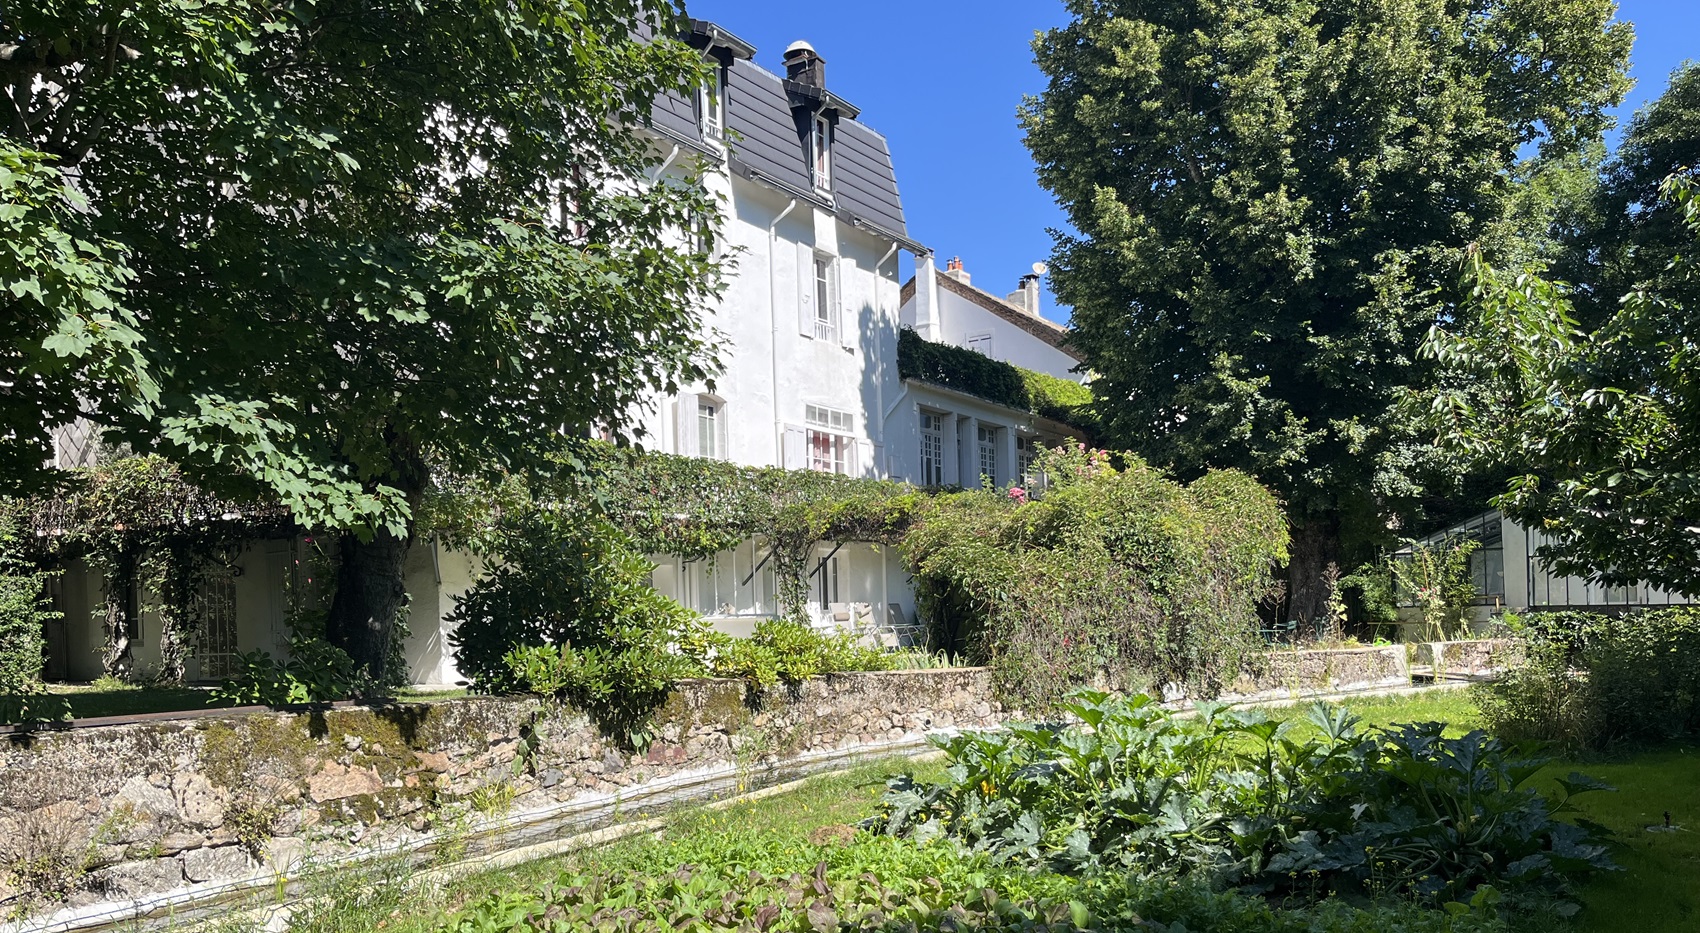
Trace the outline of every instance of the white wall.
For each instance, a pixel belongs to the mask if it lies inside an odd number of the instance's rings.
[[[1045,340],[949,289],[941,279],[936,290],[937,300],[930,313],[931,322],[920,322],[917,317],[928,315],[924,306],[932,292],[923,292],[926,277],[933,272],[930,264],[917,263],[917,294],[904,304],[901,311],[902,323],[932,341],[968,348],[970,337],[989,335],[991,339],[989,357],[1018,366],[1076,382],[1084,381],[1084,374],[1070,371],[1079,363],[1076,359]]]
[[[687,430],[694,430],[696,395],[711,395],[724,404],[729,460],[753,466],[802,466],[786,459],[785,432],[806,429],[806,406],[816,404],[854,415],[858,475],[875,475],[883,461],[882,402],[892,382],[884,374],[894,369],[899,289],[894,242],[843,224],[830,212],[751,181],[718,175],[711,189],[725,195],[729,208],[721,233],[736,266],[721,302],[705,313],[705,326],[713,339],[725,371],[712,382],[687,386],[678,396],[652,399],[641,419],[648,437],[644,446],[670,453],[694,453],[693,442],[680,435],[681,415]],[[813,324],[813,262],[816,252],[835,258],[838,338],[817,339]]]

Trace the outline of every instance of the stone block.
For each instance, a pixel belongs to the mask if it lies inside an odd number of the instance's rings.
[[[181,854],[183,876],[190,882],[202,882],[234,879],[245,875],[251,870],[252,863],[248,854],[242,847],[233,845],[214,848],[200,848],[187,851]]]
[[[311,798],[318,803],[363,795],[374,795],[383,789],[383,782],[374,768],[352,768],[333,761],[326,763],[322,769],[308,778],[308,788]]]
[[[89,886],[110,899],[130,899],[171,890],[183,885],[184,877],[180,863],[175,859],[146,859],[121,863],[97,870],[89,876]]]

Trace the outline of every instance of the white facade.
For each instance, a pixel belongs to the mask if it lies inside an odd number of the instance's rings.
[[[926,340],[973,349],[999,361],[1076,382],[1085,382],[1084,374],[1075,371],[1082,358],[1062,345],[1068,329],[1041,317],[1038,312],[1038,291],[1034,275],[1022,277],[1018,291],[1003,300],[974,286],[959,260],[952,260],[950,268],[940,274],[930,257],[918,258],[915,279],[905,287],[901,322]]]

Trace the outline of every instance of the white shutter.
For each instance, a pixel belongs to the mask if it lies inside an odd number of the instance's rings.
[[[805,428],[786,424],[783,429],[783,440],[782,451],[784,468],[798,470],[807,468],[807,442]]]
[[[815,336],[816,315],[814,306],[815,298],[814,284],[815,278],[814,260],[815,256],[813,248],[806,244],[798,244],[797,249],[798,260],[797,267],[799,322],[799,331],[803,336],[811,338]]]
[[[687,394],[680,397],[677,412],[676,452],[683,456],[698,456],[698,397],[694,394]]]
[[[716,426],[717,436],[716,441],[718,459],[729,461],[733,459],[729,444],[729,426],[730,420],[726,404],[722,403],[717,408]]]
[[[856,315],[849,313],[842,291],[842,281],[839,270],[844,260],[838,259],[829,264],[829,280],[828,293],[833,304],[833,313],[840,344],[847,348],[855,348],[859,334],[859,322]]]

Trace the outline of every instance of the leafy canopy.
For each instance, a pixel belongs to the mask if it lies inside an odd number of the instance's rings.
[[[1467,464],[1509,463],[1520,471],[1496,503],[1517,521],[1545,532],[1550,542],[1540,551],[1556,571],[1619,584],[1648,582],[1689,595],[1700,595],[1700,377],[1693,349],[1700,338],[1692,311],[1674,295],[1700,294],[1700,270],[1692,252],[1671,256],[1655,282],[1626,293],[1611,317],[1591,332],[1579,325],[1570,290],[1534,274],[1502,274],[1477,255],[1471,265],[1475,316],[1450,329],[1435,328],[1423,349],[1445,368],[1446,379],[1430,399],[1428,415],[1444,449]],[[1700,196],[1693,175],[1673,175],[1664,182],[1664,210],[1677,214],[1689,231],[1689,251],[1700,241]]]
[[[90,388],[90,412],[138,447],[158,447],[211,477],[248,476],[248,488],[280,498],[309,526],[402,532],[426,479],[426,465],[477,475],[544,464],[538,442],[600,420],[617,429],[644,393],[705,376],[696,309],[716,290],[712,229],[688,239],[713,206],[694,184],[649,184],[656,155],[633,130],[659,93],[697,83],[703,59],[680,42],[642,38],[676,34],[680,11],[664,0],[460,0],[422,5],[404,0],[238,0],[216,4],[163,0],[131,4],[50,1],[8,9],[0,23],[11,54],[0,66],[0,117],[7,107],[7,233],[0,263],[8,301],[24,302],[27,329],[7,332],[7,352],[53,377],[39,357],[69,355],[116,387],[68,378],[40,390],[42,414],[59,421],[76,391]],[[151,395],[133,351],[140,348],[160,385],[160,417],[111,401]],[[89,207],[71,219],[43,164],[73,175]]]
[[[1553,158],[1597,139],[1628,84],[1623,72],[1632,37],[1610,0],[1266,0],[1070,0],[1071,23],[1037,37],[1034,52],[1050,83],[1022,112],[1041,182],[1059,197],[1077,234],[1059,234],[1051,273],[1060,300],[1074,307],[1075,342],[1095,374],[1106,443],[1127,447],[1186,478],[1222,466],[1247,470],[1283,496],[1296,523],[1347,517],[1384,530],[1378,511],[1418,490],[1406,479],[1421,466],[1420,452],[1388,415],[1400,388],[1425,378],[1415,350],[1438,313],[1464,246],[1484,234],[1509,207],[1519,153],[1532,149]]]

